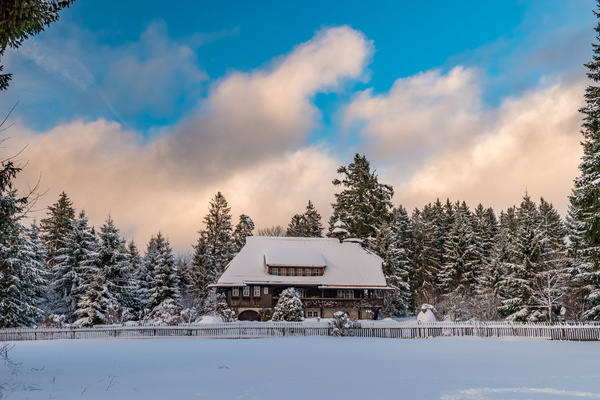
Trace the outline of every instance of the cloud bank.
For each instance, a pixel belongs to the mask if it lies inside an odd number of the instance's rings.
[[[326,150],[317,146],[303,146],[307,136],[318,123],[320,116],[311,99],[318,93],[337,89],[345,80],[361,78],[373,47],[363,34],[348,27],[327,28],[263,69],[248,73],[235,72],[216,82],[205,100],[201,101],[194,113],[171,130],[147,144],[140,134],[124,128],[121,124],[101,119],[90,122],[77,121],[65,124],[43,133],[35,133],[18,126],[14,127],[13,143],[17,147],[28,146],[25,156],[30,161],[20,181],[32,183],[42,171],[42,186],[50,188],[43,205],[52,204],[63,189],[98,224],[110,212],[125,234],[143,242],[159,230],[165,232],[179,249],[185,249],[195,241],[211,197],[218,191],[222,191],[232,206],[234,214],[247,213],[256,219],[260,226],[278,223],[283,224],[295,213],[302,211],[309,198],[321,209],[327,209],[331,200],[331,179],[322,179],[328,174],[334,174],[338,163],[331,158]]]
[[[92,222],[99,227],[110,212],[125,236],[143,244],[159,230],[168,236],[177,251],[191,251],[211,199],[220,190],[229,201],[235,221],[240,213],[249,214],[259,227],[288,223],[292,215],[303,211],[309,198],[327,221],[336,189],[330,184],[338,167],[352,161],[343,145],[349,133],[357,135],[355,151],[366,154],[383,182],[395,185],[395,202],[411,209],[441,198],[462,199],[474,206],[480,202],[499,211],[518,202],[527,188],[533,197],[543,196],[564,213],[580,155],[579,134],[580,117],[577,110],[581,105],[584,81],[561,81],[559,76],[542,79],[537,87],[490,108],[481,97],[486,79],[481,70],[459,65],[446,72],[436,69],[397,79],[387,93],[378,93],[369,88],[351,95],[347,103],[338,107],[340,135],[327,144],[310,141],[311,134],[322,126],[322,116],[314,101],[316,94],[348,90],[347,82],[363,82],[375,47],[362,33],[344,25],[320,30],[313,37],[262,68],[249,72],[233,71],[219,79],[211,81],[206,95],[174,127],[157,131],[151,140],[122,123],[103,118],[71,121],[39,133],[19,122],[10,129],[11,147],[18,149],[28,146],[22,157],[28,164],[18,181],[21,187],[36,181],[42,172],[41,186],[49,192],[38,205],[37,220],[45,217],[45,206],[54,203],[62,190],[66,191],[78,209],[85,208]],[[124,45],[108,70],[103,88],[107,101],[129,113],[141,107],[160,113],[161,106],[182,89],[171,87],[170,79],[180,73],[197,83],[209,79],[198,65],[191,47],[169,39],[164,26],[155,22],[142,35],[139,43]],[[79,87],[91,88],[98,83],[82,64],[65,70],[42,49],[33,49],[28,58]]]

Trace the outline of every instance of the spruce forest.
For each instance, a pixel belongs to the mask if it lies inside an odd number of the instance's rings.
[[[124,240],[110,214],[102,226],[91,226],[83,209],[78,211],[65,191],[48,210],[44,219],[25,224],[35,194],[20,195],[13,182],[22,169],[9,154],[2,159],[0,173],[0,327],[11,327],[73,323],[85,326],[151,320],[170,324],[195,321],[198,316],[218,312],[224,307],[210,288],[252,234],[303,237],[325,237],[338,219],[345,223],[350,237],[361,239],[365,247],[382,257],[388,286],[394,289],[387,293],[381,318],[413,315],[425,303],[434,305],[440,318],[461,321],[473,319],[543,322],[574,321],[600,321],[600,107],[600,23],[595,29],[598,35],[593,58],[586,66],[590,83],[585,93],[581,139],[584,153],[570,199],[570,209],[564,219],[545,198],[532,199],[527,192],[507,210],[495,210],[482,204],[470,205],[459,199],[434,199],[424,207],[408,210],[393,203],[394,188],[381,182],[365,155],[356,154],[351,162],[337,170],[339,178],[333,181],[336,192],[330,219],[324,226],[320,214],[309,199],[305,210],[292,216],[286,229],[277,225],[254,232],[254,221],[245,213],[235,219],[224,195],[219,192],[211,200],[191,256],[175,256],[165,233],[158,232],[142,245]],[[579,139],[574,131],[573,140]]]

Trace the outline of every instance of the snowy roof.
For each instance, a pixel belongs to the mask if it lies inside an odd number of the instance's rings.
[[[231,262],[215,286],[235,286],[275,284],[301,286],[306,285],[317,286],[325,288],[361,288],[368,289],[385,288],[386,284],[382,269],[382,259],[373,253],[362,247],[360,243],[346,241],[342,242],[336,239],[323,238],[265,237],[259,236],[247,237],[247,243]],[[281,276],[268,274],[268,266],[313,267],[324,267],[322,276]]]

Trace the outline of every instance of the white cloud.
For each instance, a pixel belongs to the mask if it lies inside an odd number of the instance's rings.
[[[542,88],[528,93],[519,98],[506,100],[498,109],[489,113],[484,121],[486,128],[460,146],[448,145],[444,152],[427,160],[409,179],[403,182],[395,181],[398,201],[413,206],[420,206],[439,197],[465,200],[473,206],[479,203],[493,207],[498,211],[519,202],[526,189],[533,198],[543,197],[554,204],[565,215],[573,179],[579,174],[577,168],[581,154],[579,131],[581,117],[577,111],[582,102],[583,84],[571,86],[558,84],[549,88]]]
[[[211,198],[219,190],[229,199],[234,214],[247,213],[261,226],[287,223],[292,214],[303,211],[309,198],[318,207],[329,208],[333,193],[332,179],[338,164],[320,147],[302,147],[310,131],[318,122],[318,110],[310,101],[318,92],[336,89],[344,80],[362,76],[372,46],[362,34],[347,27],[324,29],[269,67],[250,73],[233,73],[217,82],[195,114],[169,132],[165,132],[153,142],[145,143],[141,134],[123,128],[121,124],[100,119],[92,122],[74,121],[40,134],[28,131],[20,126],[12,127],[14,148],[29,145],[24,155],[29,161],[19,183],[34,182],[42,171],[42,188],[50,188],[40,205],[41,209],[53,203],[63,189],[73,200],[77,208],[85,208],[93,224],[100,225],[110,212],[123,233],[143,243],[160,229],[179,250],[191,250]],[[43,209],[37,219],[45,217]]]
[[[345,129],[358,129],[361,136],[367,143],[366,152],[381,161],[398,165],[397,173],[405,174],[422,160],[445,149],[449,143],[460,144],[482,128],[480,121],[482,108],[476,70],[457,67],[443,75],[439,69],[396,80],[388,93],[376,95],[369,89],[357,95],[344,111],[343,121]]]

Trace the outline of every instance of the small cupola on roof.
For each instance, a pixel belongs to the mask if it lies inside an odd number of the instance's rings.
[[[334,228],[332,232],[331,231],[331,236],[337,238],[341,241],[340,242],[348,235],[348,231],[345,229],[346,225],[345,223],[340,220],[339,220],[334,224]]]

